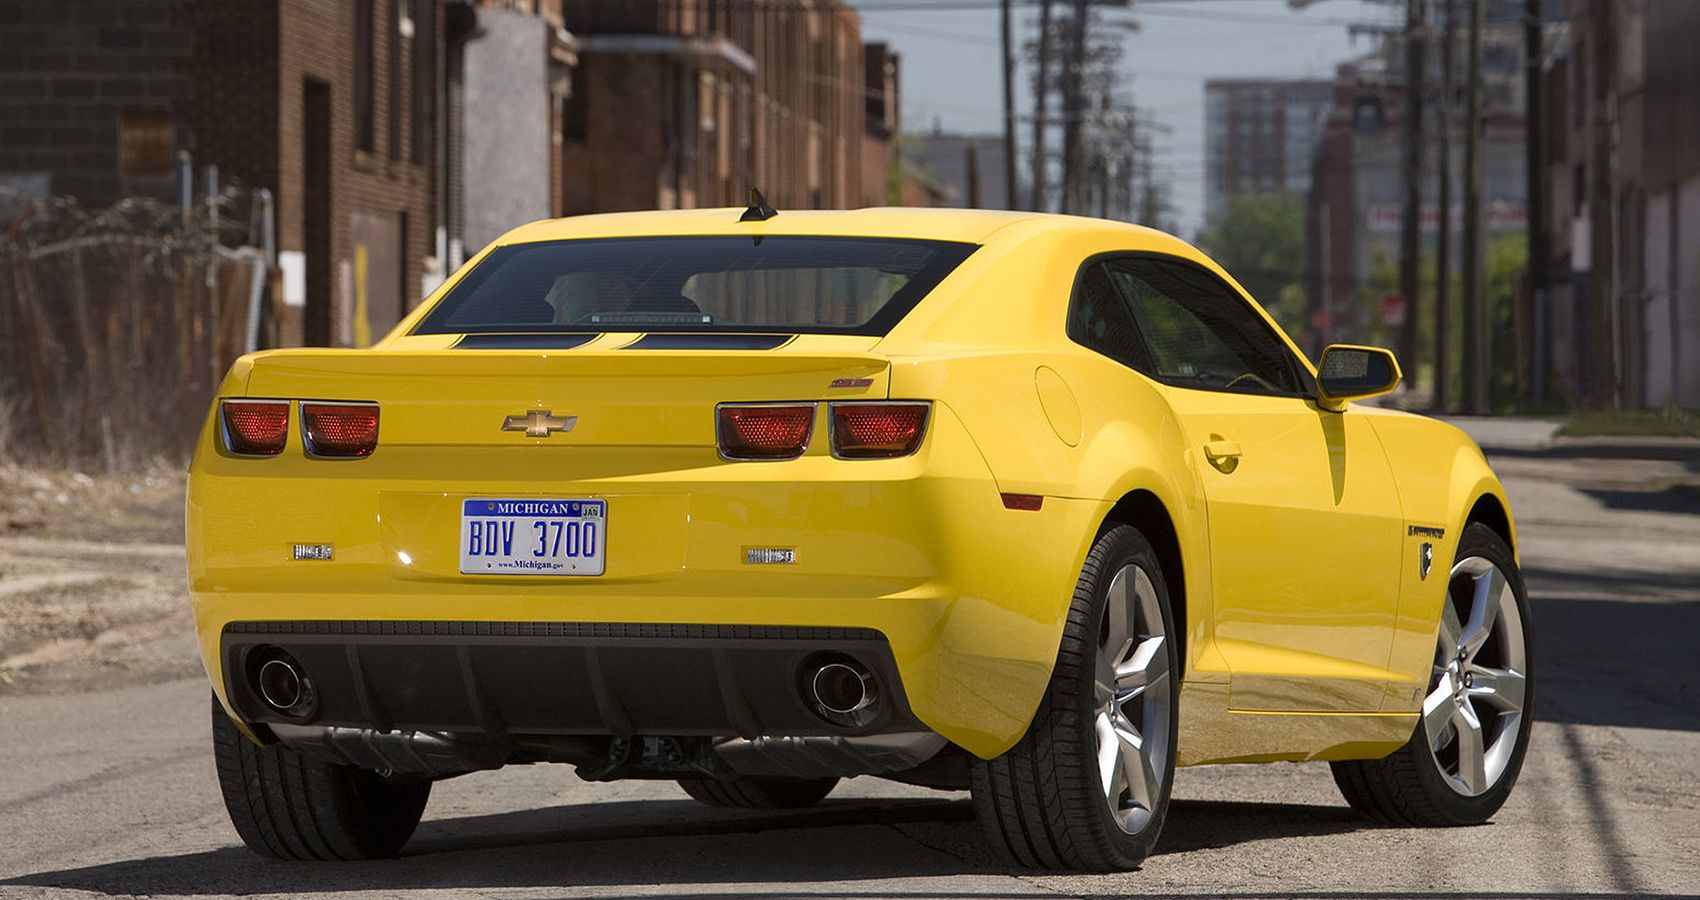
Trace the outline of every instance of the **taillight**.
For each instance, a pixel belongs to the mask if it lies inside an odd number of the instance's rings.
[[[921,444],[930,410],[930,403],[922,401],[898,401],[894,402],[839,402],[830,404],[832,450],[835,457],[846,459],[876,459],[900,457],[914,453]]]
[[[784,460],[797,458],[805,452],[812,436],[816,407],[814,403],[796,404],[723,404],[719,406],[717,427],[719,451],[724,458],[735,460]]]
[[[361,458],[371,455],[378,442],[379,406],[372,403],[342,403],[302,402],[301,407],[303,437],[308,455],[321,458]]]
[[[220,403],[220,414],[225,445],[229,452],[237,455],[270,457],[280,454],[286,445],[288,426],[289,400],[225,400]]]

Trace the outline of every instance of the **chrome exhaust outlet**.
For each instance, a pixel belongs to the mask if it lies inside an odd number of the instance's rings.
[[[869,724],[875,716],[879,695],[878,683],[872,672],[852,658],[836,656],[819,662],[809,671],[807,679],[807,698],[818,715],[835,724],[854,727]]]
[[[257,668],[253,669],[253,685],[261,700],[275,712],[293,719],[307,718],[314,710],[315,696],[312,684],[295,660],[279,648],[261,656]]]
[[[838,715],[850,715],[872,704],[874,695],[870,675],[858,667],[842,662],[833,662],[818,667],[811,679],[811,691],[813,699],[825,710]]]

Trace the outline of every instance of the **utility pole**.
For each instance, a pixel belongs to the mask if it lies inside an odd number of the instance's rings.
[[[1082,139],[1082,127],[1085,116],[1083,81],[1086,64],[1087,23],[1090,0],[1074,0],[1073,18],[1070,24],[1069,44],[1065,58],[1063,104],[1065,118],[1064,127],[1064,158],[1062,212],[1079,213],[1083,211],[1084,151]]]
[[[1550,311],[1548,307],[1548,287],[1549,251],[1546,238],[1546,207],[1543,187],[1544,155],[1542,151],[1544,106],[1542,84],[1543,56],[1543,20],[1541,0],[1524,0],[1525,84],[1527,235],[1532,314],[1531,395],[1537,405],[1546,401],[1550,346]]]
[[[972,209],[982,209],[979,170],[976,146],[970,142],[965,149],[966,207]]]
[[[1463,245],[1463,348],[1464,412],[1472,414],[1486,414],[1488,403],[1484,295],[1485,291],[1483,210],[1482,193],[1484,160],[1483,155],[1483,135],[1482,40],[1485,0],[1469,0],[1471,8],[1466,115]]]
[[[1034,82],[1034,109],[1032,149],[1031,198],[1030,206],[1033,211],[1042,212],[1046,211],[1046,139],[1050,74],[1053,0],[1042,0],[1040,7],[1039,32],[1036,72]]]
[[[1014,74],[1015,64],[1013,46],[1012,6],[1013,0],[1001,0],[1001,28],[1004,131],[1004,149],[1005,209],[1018,209],[1016,119],[1014,104]]]
[[[1621,343],[1616,293],[1615,236],[1616,191],[1613,154],[1615,125],[1615,69],[1617,62],[1614,6],[1604,0],[1591,0],[1589,10],[1593,28],[1592,121],[1589,198],[1590,238],[1590,329],[1593,354],[1589,368],[1592,374],[1588,395],[1596,409],[1609,399],[1612,410],[1622,406]]]
[[[1451,169],[1453,68],[1453,50],[1456,38],[1456,0],[1444,0],[1444,23],[1440,50],[1441,84],[1437,106],[1439,142],[1437,149],[1438,188],[1438,237],[1436,266],[1437,272],[1434,315],[1434,383],[1431,397],[1434,413],[1443,414],[1449,411],[1451,321],[1450,310],[1452,179]]]
[[[1400,238],[1400,283],[1404,301],[1404,314],[1398,355],[1409,364],[1414,377],[1418,350],[1419,320],[1418,315],[1421,286],[1421,248],[1420,231],[1423,122],[1424,63],[1423,54],[1426,26],[1425,0],[1406,0],[1404,114],[1402,133],[1403,146],[1402,171],[1404,190]],[[1409,380],[1416,387],[1416,377]]]

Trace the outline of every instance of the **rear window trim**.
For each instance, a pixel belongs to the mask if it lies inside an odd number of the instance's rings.
[[[916,237],[797,234],[773,235],[668,234],[662,235],[580,238],[518,242],[496,246],[428,309],[408,334],[425,336],[503,334],[752,334],[884,336],[980,249],[981,243]],[[489,265],[509,249],[551,244],[608,242],[633,242],[725,237],[754,240],[758,245],[764,241],[789,238],[834,241],[884,241],[926,244],[955,249],[960,254],[928,279],[919,275],[902,285],[869,321],[854,327],[782,325],[760,325],[732,322],[702,325],[643,323],[622,327],[613,323],[589,323],[582,325],[547,323],[532,325],[505,323],[467,329],[448,325],[443,322],[459,308],[454,297],[465,290],[474,289],[495,270]]]

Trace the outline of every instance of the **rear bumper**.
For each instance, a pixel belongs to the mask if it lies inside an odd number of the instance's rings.
[[[1040,511],[1006,510],[985,461],[959,421],[940,403],[920,453],[897,460],[841,462],[820,451],[786,463],[729,463],[711,448],[518,447],[474,452],[466,448],[395,447],[358,462],[231,459],[203,445],[191,470],[187,520],[189,579],[202,656],[216,691],[240,720],[263,721],[228,686],[227,630],[233,623],[364,622],[377,629],[422,622],[455,628],[532,623],[524,627],[740,626],[868,630],[879,635],[913,720],[973,753],[990,758],[1011,747],[1025,732],[1050,676],[1075,579],[1108,503],[1047,497]],[[467,576],[458,573],[459,501],[468,497],[600,498],[607,501],[607,568],[601,577]],[[664,670],[677,661],[713,657],[701,648],[631,655],[610,646],[619,661],[610,692],[639,706],[659,726],[739,735],[712,665],[690,662],[703,691],[689,700],[655,699],[713,713],[648,709]],[[613,727],[607,715],[594,723],[582,714],[594,696],[584,643],[548,647],[559,660],[491,664],[562,682],[548,697],[577,696],[572,713],[536,691],[537,712],[559,727]],[[486,679],[483,666],[463,667],[452,634],[444,639],[356,650],[365,672],[433,670]],[[811,630],[801,644],[779,652],[771,642],[739,650],[737,655],[765,659],[750,675],[791,686],[793,657],[838,646]],[[472,656],[521,655],[542,637],[491,635],[465,645]],[[794,548],[794,564],[748,565],[747,548]],[[333,544],[332,560],[293,560],[293,543]],[[459,709],[419,710],[421,724],[434,715],[474,716],[467,688],[456,686]],[[776,720],[810,732],[792,710]]]
[[[249,723],[481,734],[492,738],[550,735],[724,737],[865,735],[923,730],[909,707],[889,644],[872,629],[850,628],[558,622],[272,621],[230,623],[223,631],[220,658],[230,706]],[[837,721],[810,708],[807,677],[821,663],[846,659],[866,667],[877,685],[875,702],[855,722]],[[286,715],[265,702],[257,686],[260,663],[285,653],[311,687],[312,700],[297,715]]]

